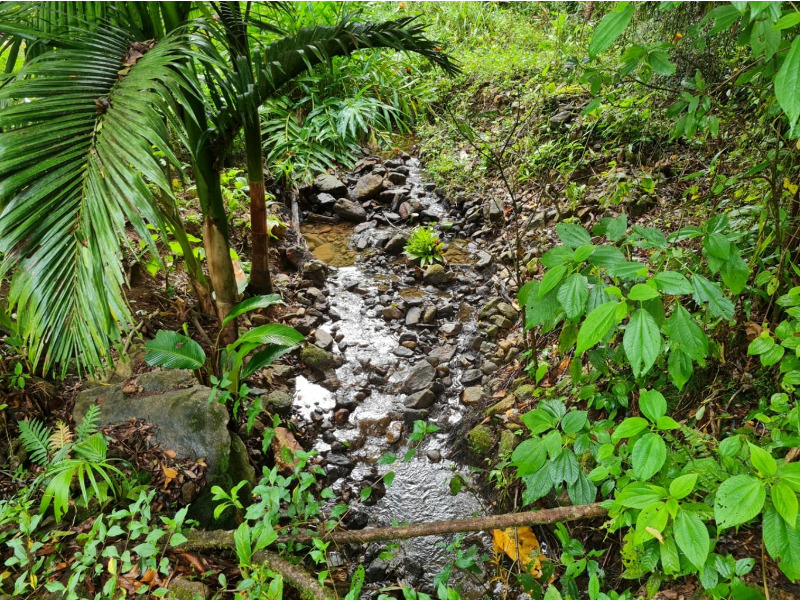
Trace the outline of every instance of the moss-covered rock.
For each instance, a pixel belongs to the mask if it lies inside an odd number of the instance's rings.
[[[515,403],[515,396],[509,395],[504,398],[498,402],[487,409],[486,413],[486,417],[490,418],[496,415],[506,413],[510,409],[514,407]]]
[[[334,363],[333,358],[330,353],[314,345],[308,345],[301,350],[300,358],[310,368],[317,371],[324,371],[333,367]]]
[[[508,429],[503,429],[500,435],[500,439],[498,445],[498,452],[501,456],[506,455],[510,455],[516,447],[519,441],[519,437],[510,430]]]
[[[527,400],[532,398],[535,390],[535,386],[530,384],[526,384],[520,386],[514,390],[513,394],[518,400],[522,401]]]
[[[469,445],[471,450],[478,456],[481,457],[488,455],[494,447],[495,443],[491,429],[485,425],[479,424],[472,429],[468,434]]]

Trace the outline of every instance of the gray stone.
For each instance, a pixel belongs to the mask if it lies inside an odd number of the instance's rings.
[[[498,370],[498,365],[491,361],[488,360],[483,363],[482,368],[482,372],[486,375],[490,375],[494,373]]]
[[[480,381],[482,377],[481,371],[476,369],[470,369],[466,370],[462,376],[462,384],[468,385]]]
[[[332,347],[334,342],[333,338],[330,333],[323,329],[316,329],[314,336],[314,343],[319,347],[325,350],[330,350]]]
[[[354,228],[354,234],[358,234],[368,230],[373,229],[377,226],[377,220],[374,219],[366,222],[361,223]]]
[[[262,406],[265,411],[273,411],[283,415],[288,414],[292,407],[292,396],[287,391],[281,390],[275,390],[262,397]]]
[[[331,210],[333,206],[336,202],[336,198],[332,195],[328,193],[320,193],[317,197],[317,202],[319,206],[326,210]]]
[[[422,312],[421,308],[417,306],[412,306],[408,311],[405,321],[407,326],[414,326],[418,325],[420,321],[422,316]]]
[[[345,220],[352,222],[360,223],[367,220],[367,214],[363,207],[356,203],[346,199],[340,198],[333,207],[333,212]]]
[[[434,306],[429,306],[424,309],[422,317],[422,322],[427,325],[434,324],[436,320],[437,314],[437,308]]]
[[[491,324],[501,329],[508,329],[513,326],[513,322],[501,314],[496,314],[489,317],[488,320]]]
[[[498,227],[505,225],[505,216],[503,202],[501,198],[497,197],[491,197],[484,208],[484,216],[486,220],[491,226]]]
[[[449,363],[455,354],[456,349],[453,345],[446,344],[435,348],[429,353],[428,358],[434,361],[436,365]]]
[[[212,598],[213,594],[210,588],[204,583],[200,581],[192,581],[182,576],[178,575],[169,581],[169,585],[168,598],[175,600],[197,600],[198,598],[202,600]]]
[[[376,196],[383,190],[384,184],[383,177],[374,173],[370,173],[361,177],[358,181],[355,187],[354,194],[355,198],[360,201],[370,199]]]
[[[98,404],[101,408],[100,427],[110,423],[126,422],[132,418],[145,419],[158,426],[153,439],[165,449],[174,450],[178,455],[195,460],[203,457],[208,467],[207,476],[210,485],[227,485],[230,478],[229,474],[231,439],[227,426],[229,418],[227,408],[216,402],[209,402],[211,389],[201,386],[131,397],[123,394],[121,386],[105,386],[84,391],[78,394],[73,411],[74,422],[80,423],[91,405]]]
[[[395,255],[402,253],[408,241],[409,236],[408,232],[401,232],[396,234],[391,238],[389,240],[384,247],[384,251],[388,254]]]
[[[413,350],[405,346],[399,346],[391,351],[396,356],[403,358],[411,358],[414,354]]]
[[[303,275],[314,283],[318,287],[324,286],[329,273],[329,269],[326,263],[317,259],[313,259],[306,262],[303,266]]]
[[[407,373],[400,389],[400,393],[411,394],[424,389],[429,386],[433,382],[435,375],[435,368],[426,360],[422,360],[414,365]]]
[[[393,171],[388,173],[386,178],[392,183],[396,185],[401,185],[405,184],[407,179],[406,175],[398,171]]]
[[[301,350],[300,357],[301,359],[307,366],[316,371],[324,371],[333,367],[334,363],[333,358],[330,353],[323,349],[313,345],[307,345]]]
[[[174,369],[172,370],[156,371],[141,374],[136,380],[136,385],[142,388],[142,392],[164,391],[188,387],[195,385],[198,383],[192,371],[183,369]]]
[[[414,409],[420,409],[429,408],[434,402],[436,397],[435,394],[431,388],[427,388],[418,392],[408,395],[404,402],[406,407]]]
[[[454,322],[452,323],[446,323],[440,326],[439,329],[440,332],[445,335],[456,335],[460,332],[462,328],[462,324],[458,322]]]
[[[318,192],[327,193],[337,198],[347,195],[347,189],[344,183],[343,183],[333,175],[327,174],[320,174],[314,179],[313,184],[314,189]]]
[[[499,313],[507,319],[513,322],[515,322],[518,316],[518,311],[509,304],[505,302],[500,302],[496,308]]]
[[[392,188],[383,191],[379,194],[378,199],[381,203],[388,204],[392,209],[396,211],[401,203],[406,198],[408,191],[404,188]]]
[[[567,122],[571,120],[573,116],[572,112],[568,110],[564,110],[550,117],[549,122],[551,128],[555,128],[562,124]]]
[[[492,264],[492,256],[484,251],[477,251],[477,260],[475,264],[475,268],[480,270],[487,267]]]
[[[403,312],[400,308],[395,305],[391,305],[382,309],[382,314],[384,319],[389,320],[395,320],[403,318]]]
[[[451,273],[448,273],[443,265],[437,263],[429,266],[426,270],[423,276],[423,282],[427,285],[440,285],[452,281],[453,277]]]
[[[249,460],[248,451],[244,443],[238,435],[230,433],[231,437],[229,471],[230,469],[231,478],[234,483],[238,483],[242,481],[247,481],[248,485],[244,486],[240,491],[240,497],[244,502],[251,496],[252,488],[256,482],[256,472]]]
[[[484,392],[482,386],[472,386],[464,389],[461,396],[461,402],[468,406],[473,406],[478,404],[484,399]]]

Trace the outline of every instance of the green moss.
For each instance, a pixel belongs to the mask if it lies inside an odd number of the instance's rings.
[[[476,426],[469,432],[468,437],[470,447],[475,454],[479,456],[485,456],[491,451],[495,444],[490,427],[480,424]]]

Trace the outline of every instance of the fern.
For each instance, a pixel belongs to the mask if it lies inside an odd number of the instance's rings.
[[[52,429],[47,427],[37,419],[20,421],[19,424],[20,438],[32,461],[42,466],[47,466],[50,461],[49,451],[50,443],[50,438],[53,434]]]
[[[56,426],[55,432],[49,437],[49,449],[54,452],[55,452],[69,446],[74,439],[74,436],[68,425],[62,421],[59,421]]]
[[[99,427],[101,409],[96,403],[90,406],[82,420],[80,425],[76,426],[76,436],[78,442],[82,442],[98,431]]]

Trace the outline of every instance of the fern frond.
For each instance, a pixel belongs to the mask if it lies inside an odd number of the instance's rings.
[[[56,428],[52,435],[48,438],[50,451],[55,452],[70,445],[74,439],[74,436],[68,425],[62,421],[58,421]]]
[[[47,427],[37,419],[18,422],[21,442],[28,453],[30,458],[33,462],[42,466],[46,466],[50,463],[49,448],[49,438],[53,433],[51,428]]]
[[[87,411],[81,422],[76,428],[76,437],[78,442],[82,442],[98,431],[99,427],[101,408],[96,404],[92,404]]]

